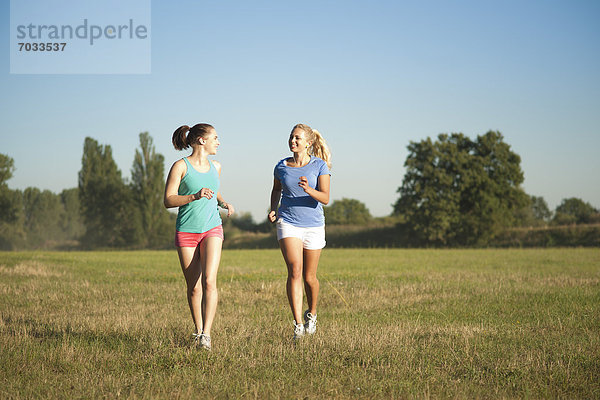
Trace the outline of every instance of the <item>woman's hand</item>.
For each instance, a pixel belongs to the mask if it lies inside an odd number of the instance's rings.
[[[327,175],[320,175],[318,178],[317,187],[320,189],[313,188],[309,185],[308,180],[306,176],[301,176],[299,180],[298,185],[311,197],[317,201],[325,205],[329,204],[330,176],[331,175],[325,174]]]
[[[235,209],[233,205],[229,203],[224,203],[220,206],[223,208],[227,209],[227,217],[229,217],[234,214],[235,210]]]
[[[194,199],[197,200],[201,199],[203,197],[210,199],[212,198],[214,193],[211,189],[207,188],[202,188],[201,190],[194,195]]]
[[[308,180],[306,176],[301,176],[298,184],[306,193],[307,191],[310,187],[308,183]]]
[[[275,223],[277,219],[276,211],[270,211],[268,215],[268,219],[271,223]]]

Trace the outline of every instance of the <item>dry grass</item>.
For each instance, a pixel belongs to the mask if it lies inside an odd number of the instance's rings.
[[[242,398],[320,398],[473,397],[482,398],[547,397],[600,398],[600,249],[504,250],[327,250],[323,253],[320,270],[321,292],[318,333],[295,346],[291,342],[291,319],[285,295],[285,273],[280,254],[274,250],[224,251],[219,277],[220,304],[213,334],[213,352],[208,354],[189,345],[192,326],[185,298],[184,284],[174,252],[0,253],[0,398],[67,397],[189,398],[193,397]]]

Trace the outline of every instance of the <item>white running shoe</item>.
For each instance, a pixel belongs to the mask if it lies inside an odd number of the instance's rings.
[[[200,338],[200,347],[210,351],[211,349],[211,337],[207,335],[203,334],[202,334]]]
[[[295,320],[294,322],[294,333],[293,340],[298,340],[302,338],[304,336],[305,332],[305,328],[303,324],[301,323],[295,323]]]
[[[305,320],[304,326],[305,332],[310,335],[314,334],[316,331],[317,320],[317,316],[316,314],[314,315],[309,312],[309,310],[306,310],[304,314],[304,322]]]
[[[197,345],[202,348],[210,351],[211,349],[211,337],[207,335],[203,334],[193,334],[194,340],[196,344]]]
[[[202,335],[197,333],[193,333],[192,336],[194,345],[199,345],[200,341],[200,339]]]

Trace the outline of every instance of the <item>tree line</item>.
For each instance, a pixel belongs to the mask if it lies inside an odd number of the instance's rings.
[[[512,228],[541,226],[551,224],[558,225],[600,223],[600,216],[597,209],[578,198],[564,199],[552,215],[545,200],[541,197],[528,195],[521,186],[525,178],[520,165],[521,159],[504,140],[501,132],[489,131],[483,135],[477,136],[474,140],[460,133],[440,134],[435,141],[430,138],[417,142],[411,142],[408,147],[409,153],[405,163],[406,171],[402,184],[398,190],[400,196],[394,207],[394,214],[404,218],[401,226],[407,235],[407,240],[417,245],[465,246],[484,246],[494,242],[496,238]]]
[[[511,228],[600,223],[600,211],[579,198],[564,199],[552,213],[543,197],[529,195],[521,188],[524,178],[520,165],[520,156],[512,151],[500,132],[491,131],[472,139],[460,133],[438,135],[436,140],[429,138],[408,144],[409,153],[405,161],[406,173],[398,190],[399,196],[391,216],[374,219],[364,203],[354,199],[341,199],[324,208],[327,225],[369,225],[375,223],[394,224],[403,244],[414,246],[486,246]],[[172,246],[175,215],[163,208],[164,170],[164,156],[155,152],[152,137],[146,132],[139,134],[139,146],[136,150],[129,180],[124,178],[113,159],[111,145],[100,145],[95,139],[88,137],[84,141],[82,163],[78,176],[78,187],[64,190],[58,194],[33,188],[12,191],[7,184],[15,169],[14,162],[8,155],[0,154],[0,249],[40,248],[61,246],[71,248],[167,248]],[[273,226],[265,220],[257,224],[249,213],[241,213],[224,221],[225,228],[245,232],[272,232]]]
[[[14,172],[14,161],[7,155],[0,154],[0,249],[39,248],[60,246],[64,247],[89,249],[96,248],[165,248],[172,244],[175,217],[163,207],[164,176],[164,157],[156,152],[151,136],[146,131],[139,135],[140,149],[136,149],[130,179],[124,179],[112,156],[111,145],[100,145],[95,139],[87,137],[84,142],[81,170],[78,175],[78,187],[64,190],[58,195],[47,190],[41,191],[36,188],[28,188],[23,191],[9,189],[7,183]]]

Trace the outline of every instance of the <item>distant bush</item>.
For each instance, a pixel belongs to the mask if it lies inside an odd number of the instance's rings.
[[[594,208],[591,204],[578,198],[563,199],[560,205],[556,209],[553,221],[554,225],[579,224],[586,224],[591,223],[598,213],[598,210]]]
[[[365,204],[355,199],[344,198],[340,200],[336,200],[329,206],[324,208],[326,223],[330,225],[337,225],[354,224],[358,225],[365,224],[372,220],[372,217]]]
[[[490,244],[491,247],[596,247],[600,247],[600,225],[571,225],[567,226],[556,226],[543,228],[521,229],[511,229],[504,232],[493,240]]]

